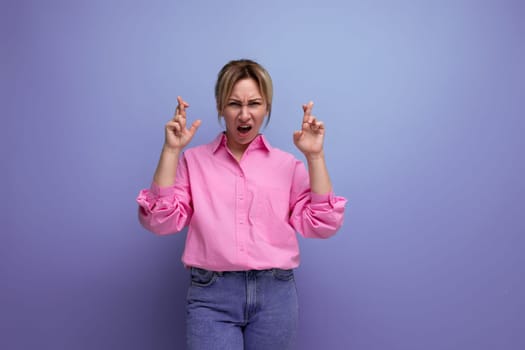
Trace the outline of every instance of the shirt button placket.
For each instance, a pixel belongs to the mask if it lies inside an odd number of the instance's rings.
[[[240,252],[244,252],[245,250],[244,238],[246,234],[246,225],[245,218],[247,214],[246,206],[244,201],[246,189],[245,177],[241,169],[239,167],[239,172],[237,177],[236,186],[236,203],[237,211],[236,215],[237,229],[237,247]]]

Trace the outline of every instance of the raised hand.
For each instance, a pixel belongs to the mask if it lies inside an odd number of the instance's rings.
[[[323,146],[325,131],[323,122],[317,120],[316,117],[311,114],[313,107],[313,102],[310,101],[309,103],[302,106],[304,112],[301,130],[294,132],[294,143],[299,150],[307,157],[323,156]]]
[[[171,149],[182,150],[192,139],[201,123],[201,120],[194,121],[189,129],[186,126],[186,109],[190,105],[179,96],[177,98],[178,104],[173,119],[168,122],[165,126],[165,146]]]

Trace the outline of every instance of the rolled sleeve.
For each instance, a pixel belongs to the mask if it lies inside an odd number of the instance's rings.
[[[295,203],[290,220],[291,225],[302,235],[307,238],[328,238],[336,234],[336,233],[343,224],[345,208],[347,201],[344,197],[337,196],[332,192],[325,194],[317,194],[305,189],[305,192]]]
[[[139,207],[138,213],[139,221],[143,227],[152,232],[158,234],[167,234],[179,232],[188,224],[193,212],[191,204],[191,197],[189,194],[189,188],[186,181],[186,168],[183,161],[181,162],[178,169],[176,182],[175,186],[161,187],[154,182],[152,182],[149,189],[144,189],[140,191],[136,201]]]
[[[310,198],[310,202],[305,203],[304,207],[299,216],[302,235],[309,238],[328,238],[334,235],[342,225],[344,220],[344,212],[347,201],[345,198],[339,196],[335,196],[333,192],[322,195],[311,193]]]

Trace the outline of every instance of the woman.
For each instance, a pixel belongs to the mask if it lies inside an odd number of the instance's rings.
[[[225,65],[219,73],[215,88],[216,103],[219,119],[223,118],[226,130],[218,135],[211,143],[191,148],[182,153],[197,131],[202,121],[194,121],[188,129],[186,113],[189,104],[179,97],[175,117],[165,125],[165,141],[151,188],[140,192],[138,197],[140,222],[147,229],[158,234],[176,233],[189,225],[182,261],[191,271],[191,282],[187,299],[187,343],[189,349],[288,349],[292,346],[298,319],[298,306],[293,271],[299,264],[299,252],[296,231],[306,237],[325,238],[333,236],[343,222],[345,198],[334,196],[323,153],[324,125],[312,115],[313,102],[303,105],[302,128],[293,135],[294,143],[306,157],[308,169],[290,154],[272,147],[260,132],[261,125],[270,118],[273,92],[271,78],[262,66],[252,60],[235,60]]]

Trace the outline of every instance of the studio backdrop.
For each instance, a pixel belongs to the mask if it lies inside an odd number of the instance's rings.
[[[262,130],[271,144],[304,159],[292,142],[292,132],[300,127],[303,102],[315,101],[314,114],[326,124],[325,152],[335,192],[348,199],[344,225],[337,235],[327,240],[300,239],[302,263],[295,273],[300,301],[299,350],[333,349],[389,350],[428,349],[520,350],[525,348],[525,241],[524,206],[525,8],[521,0],[455,1],[263,1],[12,1],[1,4],[2,190],[0,252],[0,349],[184,349],[186,292],[190,277],[180,261],[186,232],[159,238],[138,225],[136,197],[140,189],[149,187],[163,142],[165,124],[173,115],[178,94],[190,103],[188,120],[203,120],[192,146],[208,142],[224,128],[217,120],[213,89],[219,69],[230,59],[253,58],[267,68],[275,82],[271,123]]]

